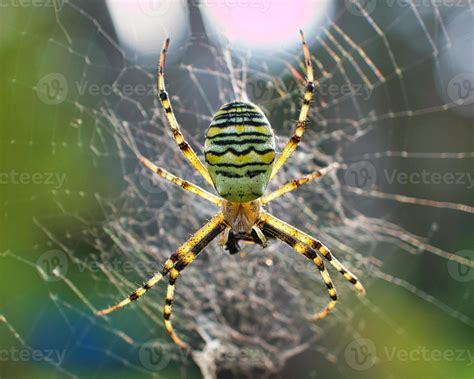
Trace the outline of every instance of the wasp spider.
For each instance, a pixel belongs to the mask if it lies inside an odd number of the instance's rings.
[[[98,315],[108,314],[140,298],[164,277],[169,276],[164,312],[165,326],[175,343],[184,348],[188,346],[174,333],[170,319],[176,281],[182,270],[197,258],[200,253],[213,239],[222,234],[221,244],[232,254],[239,252],[239,240],[255,243],[265,247],[269,238],[279,239],[310,260],[316,265],[327,288],[330,301],[323,310],[311,317],[314,321],[323,318],[335,307],[337,299],[336,291],[322,258],[329,262],[345,279],[354,285],[359,294],[366,292],[356,277],[345,268],[322,242],[266,212],[262,207],[273,200],[325,174],[334,164],[295,180],[266,195],[264,193],[268,183],[278,172],[301,141],[315,87],[309,50],[301,31],[306,70],[306,84],[303,103],[295,131],[282,152],[276,160],[275,141],[272,128],[262,110],[256,105],[246,101],[233,101],[222,106],[215,114],[207,132],[204,150],[207,169],[183,136],[173,111],[169,96],[165,89],[164,72],[165,59],[170,39],[165,40],[159,61],[158,82],[159,96],[176,143],[191,164],[217,192],[219,196],[210,193],[196,185],[180,178],[157,166],[139,154],[140,162],[161,177],[207,200],[220,208],[220,212],[193,235],[168,258],[162,269],[126,298],[112,307],[99,311]]]

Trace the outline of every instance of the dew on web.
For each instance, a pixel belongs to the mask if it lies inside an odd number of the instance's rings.
[[[453,35],[452,20],[459,20],[460,11],[472,14],[472,1],[457,9],[408,1],[405,6],[386,11],[382,5],[373,10],[355,0],[345,2],[308,41],[311,50],[317,88],[303,141],[270,186],[276,187],[337,161],[341,165],[324,178],[270,204],[269,211],[320,239],[362,280],[369,294],[366,298],[350,300],[356,294],[335,272],[331,274],[343,299],[323,325],[309,322],[307,317],[327,305],[327,294],[315,268],[280,243],[273,243],[265,250],[246,245],[241,255],[229,255],[214,242],[178,279],[172,319],[176,330],[194,349],[189,354],[178,351],[166,334],[163,327],[164,283],[136,303],[103,319],[95,316],[94,312],[123,298],[156,271],[176,248],[217,212],[217,208],[151,174],[136,161],[139,153],[174,174],[207,188],[203,179],[189,167],[175,145],[154,87],[156,68],[150,59],[121,46],[110,29],[110,22],[92,15],[79,1],[52,2],[56,28],[48,40],[27,25],[9,31],[25,42],[40,40],[45,50],[35,86],[22,78],[20,68],[8,78],[11,87],[35,92],[43,106],[61,104],[64,110],[49,128],[50,137],[36,139],[33,125],[29,138],[1,141],[31,153],[39,145],[48,149],[52,159],[74,152],[97,177],[93,184],[79,179],[30,198],[17,198],[2,205],[6,216],[15,203],[49,200],[55,205],[32,221],[45,238],[34,249],[39,259],[25,258],[23,252],[7,249],[0,257],[32,268],[48,286],[49,302],[57,317],[74,329],[73,321],[81,320],[82,333],[74,332],[64,346],[89,351],[132,372],[154,375],[176,363],[195,363],[207,379],[225,370],[239,377],[257,372],[276,373],[283,369],[288,360],[313,348],[330,364],[336,364],[343,346],[325,342],[338,327],[343,335],[358,338],[363,331],[352,326],[368,312],[374,314],[396,333],[404,333],[402,325],[370,298],[370,290],[381,281],[400,288],[472,328],[474,319],[456,309],[455,304],[392,270],[386,262],[391,253],[408,263],[423,254],[436,257],[451,275],[474,267],[473,254],[452,252],[438,236],[448,227],[444,219],[472,220],[474,209],[466,195],[441,197],[440,191],[421,191],[400,181],[397,170],[466,170],[474,156],[473,145],[449,141],[442,123],[453,119],[462,130],[473,115],[474,75],[446,66],[452,51],[457,52],[458,35]],[[259,53],[225,43],[217,48],[207,38],[195,37],[181,46],[171,40],[166,76],[173,107],[186,138],[200,153],[206,129],[216,108],[235,98],[249,99],[263,108],[275,130],[280,152],[291,135],[303,99],[304,67],[301,50]],[[16,329],[13,317],[0,315],[0,323],[23,347],[31,348],[25,333]],[[73,360],[50,364],[60,373],[75,376]],[[427,212],[422,225],[413,225],[409,219],[418,212]],[[461,297],[471,294],[460,278],[457,285]],[[68,60],[68,67],[61,68],[49,55]],[[160,360],[151,360],[148,349],[159,349]],[[101,341],[84,337],[97,332]],[[157,40],[156,59],[162,42]],[[79,178],[91,178],[81,171]],[[262,54],[271,54],[271,61]]]

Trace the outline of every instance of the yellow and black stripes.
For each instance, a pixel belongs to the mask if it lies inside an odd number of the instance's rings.
[[[305,124],[309,113],[311,101],[315,90],[314,77],[311,60],[310,53],[302,31],[300,30],[306,67],[306,86],[304,96],[303,104],[301,108],[296,128],[293,135],[290,139],[275,163],[270,178],[271,180],[285,163],[295,150],[302,138],[305,128]]]
[[[266,204],[275,199],[284,195],[285,194],[294,190],[310,181],[320,178],[322,175],[319,170],[311,174],[305,176],[299,179],[294,180],[281,187],[269,194],[264,196],[262,199],[262,204]]]
[[[97,312],[97,315],[103,315],[108,314],[140,298],[150,289],[155,285],[165,276],[166,276],[173,267],[180,271],[187,265],[192,262],[199,253],[218,235],[225,229],[226,225],[222,213],[219,213],[193,235],[171,255],[169,259],[165,263],[162,270],[154,275],[140,287],[134,291],[126,298],[112,307]]]
[[[223,202],[220,198],[208,192],[196,185],[192,183],[182,179],[172,174],[166,170],[153,164],[150,160],[142,156],[139,156],[139,159],[142,164],[161,177],[179,186],[184,189],[197,195],[209,201],[214,204],[219,206]]]
[[[222,242],[232,254],[239,251],[238,241],[252,242],[266,246],[268,238],[278,238],[315,264],[326,286],[330,301],[322,311],[314,315],[311,319],[322,319],[336,306],[338,295],[324,263],[324,258],[353,285],[362,295],[365,291],[358,279],[341,264],[321,242],[262,210],[262,205],[322,176],[329,167],[288,183],[266,196],[262,197],[269,181],[285,163],[302,139],[315,87],[310,55],[308,47],[301,32],[306,69],[306,84],[303,103],[295,130],[279,158],[275,162],[275,140],[273,131],[264,113],[257,105],[244,101],[235,101],[225,104],[215,113],[207,133],[204,150],[207,169],[184,137],[173,111],[170,98],[165,88],[164,69],[169,40],[165,40],[159,61],[157,82],[160,100],[174,138],[180,150],[192,165],[216,190],[221,197],[216,196],[193,184],[174,175],[155,165],[145,157],[138,155],[140,162],[161,177],[221,207],[221,211],[195,233],[168,258],[161,269],[127,297],[112,307],[99,311],[96,315],[105,315],[121,308],[143,296],[168,274],[169,278],[163,315],[166,328],[174,342],[183,348],[188,346],[175,333],[171,320],[176,282],[182,270],[192,263],[211,241],[224,231]]]
[[[168,93],[166,92],[164,74],[164,67],[166,59],[166,56],[169,45],[169,37],[164,42],[160,57],[158,68],[158,76],[157,80],[158,84],[159,96],[162,105],[165,111],[165,114],[177,145],[184,155],[195,169],[201,174],[208,183],[212,186],[213,184],[208,172],[203,164],[187,141],[185,139],[180,129],[180,127],[174,114]]]
[[[322,169],[314,171],[313,173],[306,175],[298,179],[296,179],[282,186],[276,190],[267,195],[262,198],[262,205],[266,204],[282,196],[287,193],[292,191],[307,183],[317,179],[324,175],[329,171],[334,168],[340,167],[337,162],[333,163]]]
[[[267,133],[251,131],[250,132],[246,132],[236,133],[238,132],[221,133],[211,136],[206,137],[210,140],[216,140],[228,138],[230,139],[233,138],[241,139],[239,138],[261,138],[261,140],[264,138],[271,137],[271,135]]]
[[[316,320],[321,319],[327,315],[337,304],[337,293],[330,276],[322,260],[314,249],[301,242],[294,234],[294,233],[283,225],[283,222],[276,222],[278,219],[271,217],[267,214],[262,214],[261,220],[259,226],[264,233],[278,239],[287,244],[297,252],[313,262],[317,267],[326,286],[329,296],[331,300],[325,308],[311,317],[312,320]]]
[[[169,277],[169,282],[167,290],[165,304],[163,314],[165,322],[165,327],[173,340],[179,347],[186,348],[189,346],[179,338],[174,331],[171,321],[172,305],[174,298],[175,283],[181,271],[194,261],[200,252],[217,236],[228,227],[223,220],[221,213],[220,215],[218,224],[209,232],[200,238],[187,254],[183,255],[176,252],[170,259],[176,262],[175,266],[170,270]]]
[[[275,157],[275,145],[273,131],[266,117],[259,107],[252,103],[240,101],[233,101],[222,106],[215,114],[207,133],[205,145],[205,157],[209,172],[218,193],[227,200],[238,202],[247,202],[262,196],[267,184],[272,165]]]
[[[360,295],[364,295],[366,291],[356,276],[352,273],[345,267],[342,264],[330,251],[328,247],[327,247],[319,241],[315,239],[303,232],[300,232],[300,238],[303,242],[307,244],[313,248],[319,251],[326,260],[349,282],[354,285],[355,288]]]
[[[355,288],[360,295],[365,295],[365,290],[358,278],[345,267],[342,264],[338,259],[333,256],[328,247],[316,239],[310,236],[304,232],[265,212],[262,212],[261,220],[268,224],[281,230],[286,231],[297,240],[317,251],[349,282],[354,285]]]
[[[164,309],[163,312],[165,326],[173,341],[179,346],[185,349],[190,347],[178,337],[173,328],[171,321],[172,305],[174,300],[175,284],[177,279],[179,275],[179,271],[175,269],[172,269],[169,274],[169,283],[167,289]]]

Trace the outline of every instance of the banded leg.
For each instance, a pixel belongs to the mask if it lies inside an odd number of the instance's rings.
[[[182,348],[188,348],[189,346],[178,337],[174,331],[171,321],[172,306],[174,299],[175,283],[179,275],[179,271],[173,268],[170,272],[169,277],[169,283],[167,289],[165,305],[163,313],[164,318],[165,326],[172,339],[176,344]]]
[[[316,265],[327,288],[328,294],[331,300],[323,310],[311,316],[311,320],[318,320],[323,318],[337,305],[337,293],[330,276],[321,258],[315,250],[299,241],[299,240],[285,230],[262,219],[263,223],[260,226],[264,232],[278,239],[292,247],[297,252],[313,262]]]
[[[140,162],[149,169],[163,178],[181,187],[182,188],[199,196],[220,207],[222,201],[220,198],[212,194],[198,186],[194,184],[180,178],[172,174],[166,170],[157,166],[143,156],[139,156]]]
[[[183,270],[191,263],[195,260],[198,255],[204,248],[208,244],[228,226],[222,221],[218,230],[214,233],[208,235],[200,241],[200,246],[192,250],[178,261],[170,272],[169,284],[167,290],[166,301],[163,314],[164,316],[166,328],[174,342],[179,346],[186,349],[189,346],[181,340],[175,333],[170,320],[172,309],[172,305],[174,298],[174,293],[175,283],[182,270]]]
[[[310,104],[315,90],[314,77],[310,55],[309,49],[305,40],[303,32],[300,31],[301,36],[306,67],[306,88],[305,90],[303,104],[300,111],[296,129],[279,157],[275,163],[271,174],[270,179],[274,177],[295,150],[302,138],[305,128],[305,123],[307,119],[310,108]]]
[[[261,220],[272,227],[286,232],[297,240],[317,251],[349,282],[354,285],[355,289],[358,291],[359,295],[365,295],[365,289],[354,274],[353,274],[345,267],[342,264],[339,260],[333,256],[328,247],[316,239],[279,219],[265,212],[263,212],[261,216]]]
[[[214,189],[214,186],[207,170],[194,151],[187,141],[185,139],[180,129],[180,127],[174,114],[168,93],[166,92],[164,74],[164,68],[167,52],[169,45],[169,38],[167,38],[164,43],[160,56],[157,81],[158,83],[159,97],[162,105],[165,111],[165,114],[174,137],[179,148],[191,164],[204,178]]]
[[[173,267],[178,265],[182,262],[188,262],[189,259],[194,260],[195,256],[201,251],[219,234],[223,231],[226,226],[222,213],[219,213],[193,235],[171,255],[169,259],[165,263],[162,270],[154,275],[150,279],[124,299],[115,305],[106,309],[100,311],[95,314],[102,315],[108,314],[117,310],[140,298],[155,285],[165,276],[166,276]]]
[[[262,205],[270,202],[277,198],[281,197],[287,193],[292,191],[309,182],[319,178],[326,174],[330,170],[340,165],[338,163],[334,163],[322,169],[314,171],[313,173],[306,175],[299,179],[296,179],[282,186],[276,190],[267,195],[262,198]]]

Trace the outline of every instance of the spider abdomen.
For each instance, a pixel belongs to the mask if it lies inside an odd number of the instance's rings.
[[[275,156],[275,143],[273,131],[268,120],[261,109],[253,103],[239,101],[234,101],[224,105],[216,112],[208,130],[205,143],[205,159],[207,163],[209,173],[216,189],[220,196],[229,201],[238,202],[249,202],[262,196],[268,183],[272,169]]]

